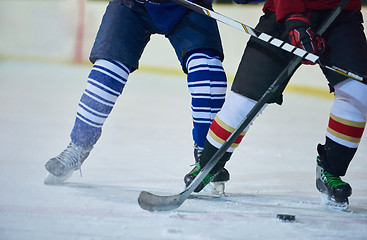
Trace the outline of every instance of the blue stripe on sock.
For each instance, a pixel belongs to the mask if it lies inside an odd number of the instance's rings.
[[[107,89],[102,86],[95,83],[91,81],[88,81],[88,83],[104,91],[105,92],[117,97],[121,94],[119,94],[117,93]]]
[[[115,102],[107,100],[104,98],[92,92],[87,89],[85,89],[85,93],[87,93],[91,95],[105,103],[110,104],[112,104],[112,106]]]
[[[106,117],[105,115],[102,115],[90,110],[82,105],[83,104],[79,104],[79,107],[83,108],[85,111],[97,117],[103,118],[107,118]]]
[[[112,106],[108,106],[95,100],[84,94],[83,94],[81,99],[80,101],[92,109],[96,111],[104,114],[108,114],[111,112],[112,108]]]
[[[93,68],[98,69],[104,70],[105,71],[112,75],[118,79],[119,79],[123,82],[127,81],[126,80],[125,78],[119,75],[113,71],[109,69],[102,66],[96,65],[94,65]]]
[[[92,79],[98,82],[102,85],[106,86],[121,94],[123,89],[125,85],[109,76],[101,72],[94,70],[92,70],[88,78]],[[126,83],[126,80],[125,81]]]

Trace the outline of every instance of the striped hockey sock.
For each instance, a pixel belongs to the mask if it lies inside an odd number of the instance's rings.
[[[361,83],[351,80],[347,80],[341,83],[340,83],[335,86],[335,96],[333,105],[331,111],[328,126],[326,133],[326,141],[324,147],[324,152],[321,157],[322,163],[326,170],[338,176],[344,176],[351,161],[359,145],[366,125],[367,111],[367,104],[365,100],[367,97],[367,86]]]
[[[212,54],[206,52],[204,53],[195,53],[189,56],[186,62],[186,67],[188,71],[187,79],[188,83],[188,87],[192,97],[191,108],[192,108],[193,128],[193,137],[194,141],[199,147],[203,148],[205,144],[207,132],[213,119],[224,103],[227,85],[226,76],[220,59]]]
[[[213,122],[210,127],[207,139],[210,144],[219,149],[240,124],[256,103],[256,101],[250,99],[239,94],[234,92],[230,92],[222,108],[215,118]],[[234,142],[227,150],[227,152],[233,152],[238,146],[242,140],[249,128],[252,123],[252,121]],[[261,111],[257,114],[259,115],[267,105],[265,105]]]
[[[367,105],[366,101],[367,95],[367,86],[361,83],[351,80],[347,80],[341,83],[340,83],[335,86],[335,96],[333,106],[332,105],[326,136],[337,143],[349,148],[357,148],[360,142],[366,124],[367,112]]]
[[[118,97],[121,93],[127,81],[130,71],[125,65],[120,62],[100,59],[95,62],[95,63],[89,75],[86,88],[80,100],[77,111],[75,123],[70,136],[73,143],[80,146],[93,145],[97,142],[101,134],[103,124],[109,115]]]

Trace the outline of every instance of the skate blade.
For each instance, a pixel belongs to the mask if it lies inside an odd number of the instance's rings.
[[[44,181],[45,186],[46,185],[58,185],[63,183],[71,177],[73,173],[73,171],[70,172],[64,176],[58,177],[50,173],[49,172]]]
[[[205,192],[209,194],[211,194],[216,197],[220,197],[226,194],[225,193],[224,191],[225,189],[225,182],[211,182],[202,190]]]
[[[322,193],[321,196],[321,204],[325,207],[329,209],[341,211],[347,211],[349,206],[349,205],[348,201],[344,202],[337,202],[328,195],[329,194]]]

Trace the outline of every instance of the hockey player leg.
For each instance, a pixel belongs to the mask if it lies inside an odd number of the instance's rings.
[[[220,59],[210,51],[206,51],[202,50],[201,52],[195,52],[189,55],[186,61],[188,89],[189,89],[192,99],[191,104],[193,124],[193,129],[192,133],[194,142],[200,151],[194,153],[199,155],[205,144],[206,136],[211,123],[216,115],[223,105],[225,99],[227,84],[226,76]],[[198,159],[198,155],[194,156]]]
[[[318,150],[319,156],[317,157],[316,172],[316,188],[320,191],[321,195],[321,205],[328,207],[338,210],[347,210],[349,205],[348,197],[352,194],[352,189],[349,184],[341,180],[340,176],[338,174],[334,174],[324,168],[323,162],[325,162],[326,157],[325,150],[325,146],[335,145],[337,143],[332,143],[330,139],[327,139],[327,143],[324,145],[318,144]],[[340,150],[344,147],[340,146]],[[336,158],[333,159],[336,160]]]
[[[96,61],[89,76],[86,88],[79,102],[75,123],[71,135],[71,141],[67,147],[62,153],[55,157],[50,159],[44,166],[49,173],[44,182],[46,184],[58,184],[64,182],[71,176],[74,171],[79,170],[84,161],[88,156],[94,145],[100,137],[103,125],[114,105],[118,97],[122,92],[130,72],[128,68],[120,62],[100,59]]]
[[[208,132],[206,144],[199,162],[192,171],[189,172],[185,177],[186,186],[188,186],[199,173],[201,170],[232,133],[242,120],[257,102],[234,92],[231,92],[227,97],[223,107],[213,121]],[[199,192],[209,183],[208,179],[213,180],[218,172],[223,168],[225,164],[229,159],[232,153],[242,140],[249,127],[249,125],[240,135],[227,151],[217,164],[194,192]]]
[[[226,76],[220,60],[217,56],[210,51],[201,50],[201,51],[193,53],[187,58],[186,65],[188,72],[187,78],[189,90],[192,97],[191,109],[192,107],[193,127],[194,153],[195,163],[198,163],[203,150],[207,133],[211,123],[217,113],[221,108],[224,102],[227,87]],[[222,169],[216,176],[206,190],[215,194],[221,194],[224,190],[224,183],[229,180],[229,173],[226,169]],[[217,192],[217,187],[220,188]]]
[[[340,83],[335,86],[335,97],[330,116],[328,127],[326,134],[326,140],[325,145],[318,145],[318,151],[319,155],[317,159],[316,182],[317,189],[323,194],[322,199],[322,204],[333,207],[334,209],[347,210],[349,203],[348,197],[352,194],[352,190],[349,184],[341,180],[340,177],[345,175],[348,167],[358,147],[366,124],[367,112],[367,104],[365,100],[367,97],[367,86],[355,81],[346,80]]]

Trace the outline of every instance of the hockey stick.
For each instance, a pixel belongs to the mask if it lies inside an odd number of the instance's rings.
[[[249,26],[230,18],[214,11],[187,0],[171,0],[190,9],[201,14],[203,14],[218,21],[235,28],[245,32],[246,33],[265,42],[269,43],[284,50],[294,54],[302,58],[315,62],[319,59],[319,56],[315,55],[304,50],[296,47],[284,41],[267,34],[259,31]]]
[[[319,64],[321,68],[322,67],[342,75],[353,79],[361,82],[367,85],[367,76],[362,75],[342,68],[337,66],[332,65],[328,65],[322,64],[319,60],[319,56],[315,55],[304,50],[296,47],[282,40],[276,38],[272,36],[254,29],[249,26],[228,17],[214,11],[206,8],[194,3],[187,0],[171,0],[190,9],[199,13],[203,14],[207,16],[223,23],[230,26],[245,32],[246,33],[263,41],[269,43],[274,46],[282,49],[295,55]]]
[[[262,108],[271,98],[277,94],[280,87],[288,83],[290,77],[297,69],[301,64],[302,57],[294,57],[255,105],[230,136],[207,163],[202,170],[184,191],[176,195],[164,196],[156,195],[146,191],[142,191],[139,196],[138,201],[141,208],[150,211],[163,211],[172,210],[180,207],[183,203],[191,194],[205,177],[213,168],[240,134],[256,116]],[[342,0],[339,4],[332,12],[325,21],[321,24],[317,34],[322,35],[339,14],[343,8],[348,2],[350,0]]]
[[[320,60],[319,60],[316,62],[320,65],[319,66],[330,70],[337,73],[345,76],[354,80],[356,80],[364,84],[367,84],[367,78],[365,75],[361,75],[356,73],[349,70],[343,69],[337,66],[333,65],[330,65],[332,66],[322,64]]]

